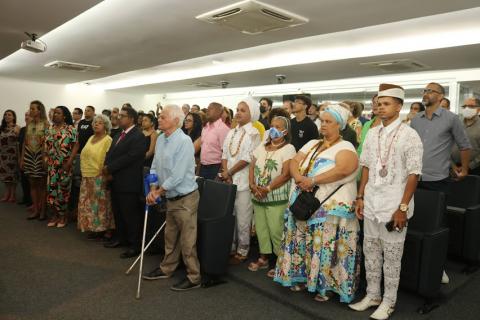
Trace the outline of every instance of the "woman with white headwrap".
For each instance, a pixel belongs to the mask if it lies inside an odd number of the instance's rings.
[[[252,153],[261,141],[260,135],[258,130],[252,126],[252,122],[257,120],[260,115],[258,101],[250,97],[247,97],[238,104],[235,118],[237,126],[228,133],[223,145],[222,166],[221,179],[225,182],[237,185],[237,190],[234,208],[234,213],[236,220],[236,225],[234,239],[232,247],[232,256],[230,260],[230,264],[238,264],[246,260],[249,251],[250,243],[250,233],[253,210],[249,185],[249,170],[248,166],[252,158]]]
[[[358,160],[355,149],[350,142],[342,140],[339,132],[347,126],[348,110],[338,105],[330,105],[321,116],[321,132],[324,139],[311,141],[304,146],[290,162],[290,172],[296,183],[289,200],[289,206],[294,203],[300,192],[313,190],[315,186],[319,187],[314,196],[321,202],[326,200],[320,207],[307,221],[297,220],[290,210],[286,209],[286,219],[281,253],[278,258],[275,274],[275,281],[296,291],[306,289],[310,292],[316,292],[315,300],[321,302],[329,300],[330,292],[338,294],[341,302],[347,303],[352,301],[357,287],[360,269],[359,224],[354,212],[354,202],[356,195],[356,173],[358,166]]]

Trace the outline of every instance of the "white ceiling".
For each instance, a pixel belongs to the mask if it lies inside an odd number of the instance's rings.
[[[18,46],[23,37],[18,35],[19,30],[43,33],[56,27],[72,17],[98,3],[99,4],[75,18],[75,27],[68,23],[42,37],[48,43],[48,52],[40,54],[20,51],[0,61],[0,76],[10,77],[52,83],[70,83],[104,77],[203,56],[266,44],[364,27],[419,17],[472,8],[479,5],[478,0],[458,0],[454,1],[422,0],[387,1],[383,0],[296,0],[263,0],[271,4],[309,18],[311,22],[302,26],[251,36],[229,29],[207,24],[196,20],[194,16],[237,1],[209,0],[183,1],[173,0],[107,0],[102,2],[91,0],[43,0],[41,8],[30,11],[30,0],[2,0],[0,15],[1,58],[5,42],[6,52]],[[225,78],[235,87],[274,83],[273,74],[286,73],[288,82],[305,81],[374,75],[380,71],[359,66],[360,62],[378,60],[372,57],[367,59],[357,59],[301,65],[203,78],[123,89],[123,92],[150,93],[197,89],[187,85],[197,81],[217,82]],[[476,57],[480,56],[480,48],[475,45],[462,47],[393,55],[387,58],[412,58],[437,69],[467,68],[479,66]],[[63,60],[102,66],[99,71],[85,73],[46,69],[42,65],[54,60]],[[9,34],[16,34],[20,40],[9,40]],[[5,2],[8,10],[2,10]],[[10,33],[2,30],[15,30]]]
[[[35,33],[39,36],[43,36],[46,33],[58,27],[64,23],[72,19],[81,13],[102,1],[103,0],[83,0],[79,1],[73,0],[43,0],[39,1],[23,0],[1,0],[0,7],[0,59],[6,57],[19,49],[20,43],[28,38],[23,32]]]

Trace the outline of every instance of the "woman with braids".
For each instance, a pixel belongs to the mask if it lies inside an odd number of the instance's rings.
[[[42,102],[35,100],[30,103],[29,111],[30,121],[27,125],[23,147],[21,151],[20,162],[20,167],[28,177],[30,186],[30,191],[33,203],[31,208],[32,212],[27,218],[29,220],[37,219],[42,220],[46,220],[45,210],[46,188],[46,176],[47,174],[43,157],[44,146],[45,142],[45,135],[49,125],[45,107]]]
[[[46,132],[44,161],[46,162],[48,175],[47,194],[47,203],[54,210],[54,215],[48,223],[48,227],[56,227],[61,228],[67,226],[67,217],[66,213],[70,196],[72,172],[72,163],[75,156],[73,149],[77,139],[77,136],[70,111],[64,106],[59,106],[54,109],[53,119],[53,123]]]

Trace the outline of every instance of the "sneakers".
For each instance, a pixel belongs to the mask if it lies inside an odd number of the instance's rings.
[[[449,282],[449,278],[445,271],[443,271],[443,273],[441,281],[442,284],[448,284]]]
[[[370,317],[371,319],[380,320],[387,320],[394,311],[394,308],[389,305],[385,302],[386,303],[381,303],[379,307],[376,310]]]
[[[364,311],[372,307],[378,306],[381,304],[381,300],[375,300],[367,296],[365,296],[362,300],[358,302],[353,304],[349,304],[349,307],[354,310],[357,311]]]
[[[200,288],[201,284],[202,283],[195,284],[191,282],[189,282],[191,281],[187,278],[169,288],[174,291],[185,291],[197,288]]]
[[[142,278],[146,280],[151,280],[166,279],[171,277],[171,275],[168,275],[164,273],[163,272],[160,268],[157,268],[152,271],[148,273],[143,275]]]

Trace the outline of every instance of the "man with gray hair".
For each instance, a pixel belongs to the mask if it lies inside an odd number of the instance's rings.
[[[464,105],[460,107],[460,113],[463,117],[463,122],[466,133],[472,147],[469,165],[469,175],[480,175],[480,121],[479,117],[480,113],[480,99],[472,97],[465,100]],[[460,151],[457,145],[454,145],[452,154],[452,158],[454,165],[454,171],[457,172],[461,170],[461,158]]]
[[[181,109],[182,109],[183,112],[185,116],[190,112],[190,108],[189,104],[183,104]]]
[[[190,138],[181,129],[185,116],[181,108],[175,105],[167,105],[159,116],[159,129],[165,132],[157,140],[154,156],[150,173],[158,175],[159,188],[150,191],[147,197],[147,204],[153,205],[160,196],[166,195],[167,201],[167,208],[165,234],[165,256],[159,267],[142,277],[148,280],[166,279],[171,277],[179,264],[181,255],[187,271],[187,278],[171,287],[173,291],[183,291],[200,287],[201,279],[196,247],[197,233],[197,211],[199,200],[198,186],[195,180],[195,169],[194,148]]]

